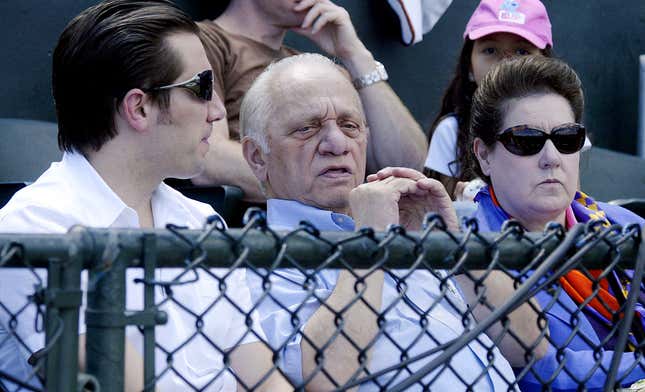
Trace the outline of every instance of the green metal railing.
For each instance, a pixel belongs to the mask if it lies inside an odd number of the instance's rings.
[[[144,311],[126,311],[126,269],[132,268],[144,269],[143,282],[154,282],[156,268],[175,267],[189,269],[202,268],[247,268],[251,273],[295,266],[303,270],[320,268],[359,269],[379,268],[385,270],[409,268],[447,270],[452,274],[471,270],[534,271],[532,276],[516,277],[517,295],[495,310],[492,318],[480,321],[483,328],[501,320],[536,293],[538,283],[549,280],[551,285],[570,268],[583,269],[623,268],[636,271],[632,287],[640,287],[643,263],[640,234],[639,227],[601,229],[593,224],[570,230],[568,238],[560,227],[554,226],[541,233],[525,233],[515,225],[507,225],[501,233],[478,233],[474,224],[461,234],[443,231],[440,220],[430,221],[426,231],[412,233],[396,227],[380,234],[367,230],[355,233],[331,232],[320,233],[307,223],[291,233],[270,231],[261,218],[256,218],[243,229],[223,231],[213,221],[202,230],[192,231],[170,226],[167,230],[129,230],[74,228],[67,234],[0,234],[0,275],[3,268],[22,268],[26,271],[47,270],[47,286],[37,287],[29,301],[46,310],[46,343],[44,349],[32,355],[31,361],[44,379],[45,389],[51,391],[96,390],[98,384],[103,392],[124,391],[124,362],[125,328],[129,325],[139,326],[143,337],[144,379],[146,391],[154,391],[160,369],[155,369],[155,326],[164,324],[169,316],[155,305],[154,291],[158,284],[140,284],[144,300]],[[617,357],[625,350],[637,291],[626,300],[625,319],[616,318]],[[83,291],[87,292],[85,372],[79,373],[79,312]],[[614,366],[607,377],[607,389],[621,382]],[[424,377],[420,372],[393,389],[402,390]],[[87,287],[81,287],[81,270],[89,270]],[[0,322],[11,317],[8,311],[0,307]],[[478,333],[471,330],[462,339],[475,339]],[[360,383],[360,377],[353,384],[339,385],[339,390]],[[444,351],[446,356],[460,348],[455,346]],[[20,390],[38,390],[25,383]],[[430,362],[427,366],[436,368],[440,363]],[[557,269],[568,263],[566,271]],[[7,373],[4,380],[13,380]],[[294,385],[295,390],[305,386]]]

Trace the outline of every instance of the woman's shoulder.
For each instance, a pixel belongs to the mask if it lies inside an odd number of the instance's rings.
[[[601,210],[605,211],[606,214],[610,221],[618,224],[625,225],[635,223],[645,227],[645,219],[641,217],[633,212],[623,207],[616,205],[604,202],[597,202]]]
[[[455,114],[448,114],[440,119],[435,128],[433,135],[433,139],[438,136],[444,138],[448,137],[456,139],[458,131],[458,120]]]
[[[424,166],[430,169],[450,177],[455,177],[459,170],[451,168],[451,163],[456,160],[457,154],[457,141],[458,127],[457,118],[453,115],[447,115],[439,121],[433,132],[430,142],[425,164]]]

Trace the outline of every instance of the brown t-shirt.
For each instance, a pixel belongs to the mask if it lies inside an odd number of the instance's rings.
[[[294,49],[283,46],[277,51],[261,43],[246,37],[227,32],[211,20],[205,20],[198,23],[201,31],[201,38],[208,58],[213,70],[215,91],[224,102],[227,112],[228,125],[231,139],[239,141],[239,115],[241,103],[244,95],[258,75],[271,63],[279,59],[300,53]]]

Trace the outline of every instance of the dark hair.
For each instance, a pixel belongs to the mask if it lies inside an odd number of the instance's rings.
[[[533,94],[552,93],[562,96],[569,102],[576,122],[581,122],[584,109],[584,99],[581,80],[572,68],[561,60],[539,56],[529,56],[504,61],[494,67],[489,72],[484,78],[473,96],[470,128],[471,142],[478,136],[488,147],[495,143],[495,136],[501,129],[506,109],[506,104],[510,99],[526,97]],[[471,150],[469,154],[474,163],[474,171],[487,182],[491,179],[484,175]]]
[[[114,120],[114,115],[125,94],[132,88],[149,88],[173,82],[182,72],[181,60],[165,41],[170,34],[183,32],[198,34],[198,28],[191,18],[168,0],[107,0],[85,10],[71,21],[62,33],[53,54],[52,85],[59,127],[58,142],[61,149],[68,151],[76,149],[85,153],[89,149],[97,151],[108,141],[117,135]],[[151,92],[152,99],[164,110],[168,108],[169,100],[168,91]]]
[[[429,143],[438,124],[448,116],[453,115],[457,118],[458,129],[456,149],[455,154],[456,160],[449,163],[450,172],[460,181],[471,180],[477,175],[474,171],[471,156],[468,152],[470,148],[469,128],[472,98],[478,84],[470,80],[471,64],[471,57],[474,44],[473,40],[466,38],[461,50],[453,78],[444,93],[440,111],[430,127]],[[553,57],[552,47],[548,46],[540,51],[544,57]],[[457,169],[461,170],[457,176]]]

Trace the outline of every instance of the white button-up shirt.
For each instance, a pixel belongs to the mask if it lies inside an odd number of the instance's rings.
[[[385,322],[382,328],[382,335],[376,340],[368,368],[371,373],[399,364],[404,350],[408,357],[413,357],[457,338],[469,330],[462,325],[462,315],[467,309],[457,288],[451,280],[446,281],[448,289],[443,295],[438,278],[445,278],[445,271],[436,271],[436,276],[424,268],[413,271],[398,269],[384,276],[381,309]],[[302,332],[309,319],[321,307],[318,298],[323,300],[329,297],[334,290],[339,273],[339,269],[323,269],[315,275],[315,296],[310,295],[304,288],[306,277],[295,268],[280,268],[272,273],[270,290],[273,300],[262,302],[258,309],[262,326],[269,342],[274,348],[283,347],[283,356],[280,364],[287,375],[297,385],[303,382],[302,369],[301,333],[291,337],[294,331],[292,314],[296,313],[301,324],[298,328]],[[411,387],[414,391],[423,389],[422,384],[429,385],[431,390],[443,391],[464,390],[470,384],[472,391],[508,391],[510,383],[516,380],[509,364],[495,345],[484,333],[459,351],[444,365],[423,378],[422,382]],[[352,231],[355,223],[351,217],[305,205],[293,200],[269,199],[267,203],[267,222],[273,230],[292,230],[298,227],[300,221],[307,220],[322,231]],[[359,392],[376,391],[387,385],[391,387],[401,382],[439,354],[435,353],[422,360],[413,363],[398,372],[392,371],[378,378],[378,382],[366,383],[360,386]],[[258,301],[264,292],[262,281],[257,275],[250,272],[247,277],[253,301]],[[402,278],[407,289],[403,299],[397,283]],[[427,325],[421,323],[422,315],[426,317]]]
[[[61,162],[56,162],[35,182],[19,191],[0,212],[0,233],[64,233],[75,224],[91,227],[140,228],[139,220],[136,212],[122,201],[103,180],[83,155],[76,153],[65,153]],[[168,314],[168,323],[156,327],[156,340],[167,352],[174,352],[172,367],[193,385],[201,389],[224,368],[221,355],[210,345],[205,337],[223,349],[229,348],[238,341],[247,330],[244,320],[245,316],[226,301],[220,301],[208,311],[209,306],[220,296],[217,279],[201,271],[197,282],[173,287],[173,299],[197,314],[203,314],[204,325],[201,334],[190,340],[195,331],[196,318],[172,301],[165,301],[160,308]],[[0,274],[0,301],[12,313],[18,313],[16,331],[32,352],[44,346],[44,333],[35,331],[36,308],[32,303],[23,309],[40,278],[46,286],[46,271],[38,270],[35,274],[23,268],[3,268]],[[187,198],[162,182],[152,195],[152,209],[155,228],[162,228],[169,223],[196,229],[203,227],[206,217],[217,213],[209,205]],[[245,311],[251,308],[250,294],[245,282],[245,270],[237,270],[226,279],[226,295]],[[143,309],[143,285],[133,283],[134,277],[143,277],[140,269],[130,269],[127,274],[127,310]],[[157,384],[163,390],[188,390],[188,385],[172,371],[167,371]],[[226,369],[206,390],[211,391],[236,389],[235,377]],[[181,272],[179,267],[156,270],[156,279],[170,281]],[[127,327],[128,340],[142,351],[141,333],[134,327]],[[158,375],[168,367],[165,354],[157,348],[156,369]],[[0,306],[0,323],[7,326],[11,316]],[[155,290],[155,302],[160,303],[165,297],[160,288]],[[242,344],[258,340],[250,333],[241,340]],[[83,307],[80,317],[80,334],[85,332]],[[211,269],[214,275],[223,276],[227,270]],[[190,343],[179,349],[189,339]],[[86,288],[85,275],[82,284]]]

